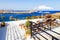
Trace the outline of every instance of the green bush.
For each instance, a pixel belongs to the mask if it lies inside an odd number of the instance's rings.
[[[14,19],[12,18],[9,20],[14,21]]]
[[[1,19],[4,19],[6,17],[2,16]]]
[[[31,24],[30,21],[27,21],[25,24],[26,27],[29,28]]]
[[[1,16],[2,22],[1,23],[1,27],[5,27],[5,21],[4,23],[5,16]]]
[[[26,19],[31,19],[31,17],[26,17]]]
[[[31,16],[31,19],[36,19],[38,17],[34,16]]]
[[[26,34],[30,34],[31,32],[31,30],[29,28],[26,32]]]
[[[5,27],[5,22],[1,22],[1,27]]]
[[[60,15],[59,18],[60,20]]]
[[[3,22],[5,17],[5,16],[2,16],[1,18]]]

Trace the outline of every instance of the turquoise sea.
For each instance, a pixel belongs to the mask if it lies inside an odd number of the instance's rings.
[[[46,13],[47,12],[51,13],[49,14],[53,14],[59,12],[60,12],[60,11],[41,11],[43,12],[36,11],[38,12],[29,13],[31,14],[27,13],[23,14],[11,13],[0,13],[0,22],[2,22],[2,21],[1,17],[4,16],[4,18],[5,16],[4,21],[12,21],[8,18],[11,16],[13,16],[15,18],[22,20],[26,18],[27,17],[35,16],[39,16],[43,15],[43,17]]]

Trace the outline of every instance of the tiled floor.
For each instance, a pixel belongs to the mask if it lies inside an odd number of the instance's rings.
[[[35,39],[33,39],[33,38],[31,39],[30,37],[29,39],[25,39],[24,34],[25,33],[24,29],[21,29],[18,25],[19,23],[13,23],[13,22],[10,22],[8,26],[4,28],[0,28],[0,40],[35,40]],[[50,31],[45,31],[52,35],[60,40],[60,35],[54,33]],[[52,37],[47,34],[43,32],[43,33],[39,33],[48,39],[48,40],[52,40]],[[38,34],[36,34],[37,37],[35,37],[36,38],[36,40],[39,40],[38,38],[40,38],[40,40],[47,40]],[[58,28],[52,29],[53,30],[59,33],[60,33],[60,27],[57,27]],[[37,37],[39,37],[37,38]]]

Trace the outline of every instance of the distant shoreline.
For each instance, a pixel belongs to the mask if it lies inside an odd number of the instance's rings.
[[[1,14],[32,14],[30,13],[0,13]]]

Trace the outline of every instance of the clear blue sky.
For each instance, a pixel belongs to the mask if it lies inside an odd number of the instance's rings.
[[[42,6],[40,5],[45,5],[56,9],[60,10],[60,0],[0,0],[0,9],[9,9],[22,10],[26,10],[33,9],[35,7]]]

